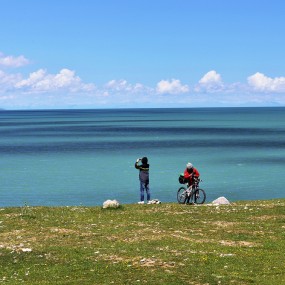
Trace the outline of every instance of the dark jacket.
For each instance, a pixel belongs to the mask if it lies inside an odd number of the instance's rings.
[[[140,164],[140,166],[138,162],[135,163],[135,168],[138,169],[139,169],[139,180],[144,183],[149,184],[149,164]]]

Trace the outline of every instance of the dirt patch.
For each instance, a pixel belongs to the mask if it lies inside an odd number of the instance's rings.
[[[235,247],[255,247],[259,245],[256,243],[244,241],[227,241],[223,240],[219,242],[221,244],[226,246]]]
[[[279,216],[273,215],[264,215],[260,216],[253,217],[249,218],[252,220],[263,221],[272,220],[281,219],[285,219],[285,215],[277,215]]]
[[[223,228],[233,227],[240,224],[241,223],[233,222],[217,221],[213,222],[211,222],[212,225]]]
[[[50,232],[54,233],[65,234],[78,234],[79,232],[74,230],[63,228],[57,228],[53,227],[55,228],[50,228]]]
[[[176,263],[174,262],[165,262],[160,259],[154,258],[144,258],[139,261],[140,262],[135,262],[134,265],[138,265],[144,267],[156,267],[156,266],[164,268],[170,268],[175,267]]]

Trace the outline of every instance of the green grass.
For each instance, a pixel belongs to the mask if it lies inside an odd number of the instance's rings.
[[[0,209],[0,284],[156,284],[194,284],[256,284],[260,285],[285,284],[285,199],[268,201],[256,201],[238,202],[232,205],[222,206],[196,206],[173,204],[147,205],[124,205],[118,209],[103,209],[99,207],[36,207],[6,208]]]

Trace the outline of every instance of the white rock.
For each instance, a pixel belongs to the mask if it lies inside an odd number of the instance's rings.
[[[220,197],[218,198],[212,202],[212,204],[219,205],[223,205],[230,204],[230,202],[224,197]]]
[[[21,248],[22,252],[32,252],[32,249],[30,248]]]
[[[118,208],[120,205],[118,201],[116,200],[106,200],[103,204],[103,208]]]

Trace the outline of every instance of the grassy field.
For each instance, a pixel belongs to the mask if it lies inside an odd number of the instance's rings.
[[[124,205],[118,209],[103,209],[99,207],[34,207],[6,208],[0,209],[0,284],[156,284],[196,284],[269,284],[285,284],[285,199],[268,201],[247,201],[225,206],[200,206],[171,204],[149,205]]]

